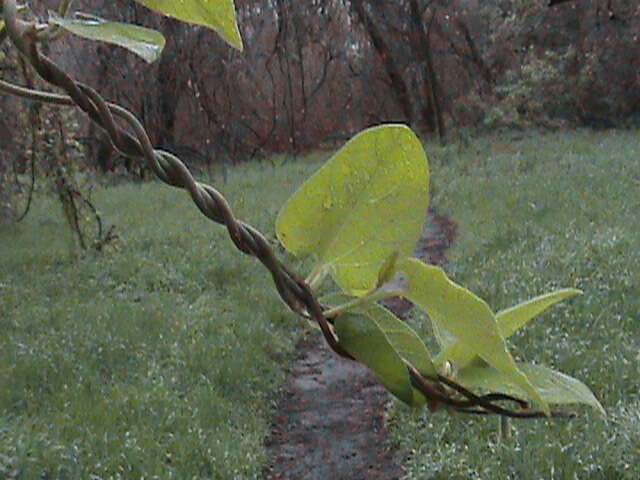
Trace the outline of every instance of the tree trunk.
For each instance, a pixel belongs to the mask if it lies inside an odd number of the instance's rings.
[[[400,107],[406,120],[409,124],[413,124],[412,105],[409,89],[393,57],[390,47],[386,42],[383,35],[366,11],[364,4],[362,0],[352,0],[351,4],[356,17],[363,26],[369,38],[374,49],[381,60],[391,83],[392,88],[396,101]]]
[[[456,25],[462,34],[469,50],[469,56],[472,62],[476,67],[487,84],[489,88],[489,92],[493,92],[494,79],[491,70],[482,57],[479,52],[467,24],[462,19],[457,19]]]
[[[427,100],[427,111],[423,112],[424,117],[428,124],[434,126],[443,145],[446,141],[446,131],[442,113],[441,98],[441,92],[435,70],[431,52],[430,37],[429,33],[425,28],[423,23],[419,5],[417,0],[409,0],[410,5],[411,37],[414,49],[425,68],[423,75],[423,85],[425,97]],[[435,14],[431,21],[435,21]]]
[[[165,19],[163,22],[170,45],[161,56],[158,67],[158,85],[156,105],[157,111],[157,135],[156,144],[161,148],[166,148],[170,149],[175,146],[175,134],[176,112],[182,91],[186,85],[185,76],[176,66],[177,51],[179,48],[181,31],[185,28],[181,25],[177,25],[173,19]]]

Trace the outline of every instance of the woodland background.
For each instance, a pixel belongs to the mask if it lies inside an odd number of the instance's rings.
[[[75,0],[75,9],[162,30],[169,41],[161,58],[151,65],[122,49],[69,36],[43,49],[77,78],[134,112],[144,123],[155,145],[179,154],[199,178],[220,188],[238,216],[275,241],[274,218],[283,203],[343,142],[365,127],[385,122],[406,122],[421,135],[431,165],[431,205],[458,224],[455,242],[447,254],[447,274],[499,310],[558,287],[580,288],[585,294],[548,313],[511,339],[519,354],[584,380],[606,409],[607,418],[583,408],[575,421],[524,421],[514,425],[512,443],[498,442],[494,419],[411,413],[396,403],[387,410],[392,443],[398,447],[407,478],[538,478],[640,479],[640,401],[638,382],[640,359],[639,208],[640,162],[640,3],[636,0],[235,0],[245,51],[235,51],[210,31],[163,18],[131,0]],[[266,272],[257,272],[255,260],[237,253],[223,228],[213,228],[179,191],[156,184],[140,164],[117,155],[102,134],[74,109],[33,103],[1,93],[0,98],[0,454],[0,478],[261,478],[272,461],[265,445],[276,417],[274,397],[285,388],[285,366],[304,332],[298,318],[286,313]],[[0,52],[0,79],[47,90],[5,40]],[[406,319],[422,338],[433,339],[430,324],[421,316]],[[32,4],[42,18],[58,1],[42,0]],[[305,270],[299,261],[285,257],[295,271]]]
[[[236,0],[238,16],[246,51],[232,50],[212,31],[164,18],[129,0],[78,1],[75,8],[112,20],[136,23],[161,30],[168,40],[162,58],[151,66],[121,48],[69,37],[51,47],[50,54],[74,76],[95,87],[110,100],[122,104],[137,114],[148,128],[155,145],[181,155],[193,167],[258,158],[285,152],[288,158],[313,149],[337,146],[362,128],[383,122],[405,122],[425,136],[466,138],[478,132],[506,128],[626,127],[640,124],[640,4],[635,0],[567,0],[558,2],[511,0],[308,0],[300,3],[283,0]],[[66,153],[75,149],[82,169],[112,170],[119,166],[134,175],[141,175],[138,166],[117,157],[103,135],[79,115],[55,113],[48,107],[33,106],[4,94],[0,98],[0,169],[5,199],[13,177],[29,170],[35,115],[41,117],[44,154],[54,141],[46,130],[67,135]],[[5,44],[0,63],[3,78],[23,84],[38,83]],[[47,0],[33,6],[43,17],[58,2]],[[39,161],[40,168],[51,172],[51,161]]]

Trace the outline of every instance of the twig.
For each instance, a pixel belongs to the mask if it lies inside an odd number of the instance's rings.
[[[230,237],[237,249],[246,254],[254,256],[269,270],[280,297],[293,312],[316,321],[328,345],[339,355],[348,359],[355,360],[340,344],[331,324],[311,287],[277,258],[267,239],[256,229],[235,217],[230,206],[222,194],[210,185],[197,182],[189,170],[179,158],[168,152],[154,148],[143,125],[130,111],[118,105],[106,102],[92,87],[74,80],[46,56],[39,52],[28,24],[19,23],[16,17],[15,0],[4,0],[6,29],[13,43],[45,81],[63,90],[68,95],[60,95],[23,88],[0,80],[0,90],[33,100],[60,105],[76,105],[107,133],[113,145],[120,154],[145,161],[157,176],[168,185],[186,190],[198,208],[206,217],[226,227]],[[491,393],[482,396],[474,394],[455,382],[443,376],[433,379],[424,377],[413,365],[405,361],[413,385],[425,395],[434,409],[441,403],[463,413],[478,414],[495,414],[520,418],[536,418],[546,416],[543,412],[527,410],[528,403],[521,399],[498,393]],[[511,410],[494,403],[501,401],[515,402],[522,410]],[[124,130],[115,122],[114,115],[125,121],[128,129]],[[567,417],[562,412],[552,412],[552,416]]]

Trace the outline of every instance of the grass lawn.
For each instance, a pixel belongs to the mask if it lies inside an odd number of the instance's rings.
[[[122,239],[115,251],[73,259],[68,254],[68,234],[56,201],[37,197],[34,210],[23,224],[0,226],[0,478],[257,478],[266,460],[263,447],[276,388],[281,384],[294,340],[300,335],[299,322],[278,299],[268,273],[253,259],[236,252],[224,229],[203,218],[184,193],[155,183],[96,190],[95,199],[106,219],[116,224]],[[550,310],[512,339],[523,359],[544,363],[584,380],[594,391],[610,415],[604,420],[585,407],[574,421],[519,421],[510,444],[496,443],[497,419],[412,412],[397,404],[392,413],[394,435],[406,457],[408,478],[523,478],[640,478],[639,312],[640,230],[640,137],[637,132],[577,132],[512,140],[486,137],[465,148],[429,146],[435,206],[459,222],[459,234],[447,271],[452,277],[488,300],[496,310],[560,286],[582,288],[586,293]],[[272,237],[274,216],[287,197],[319,164],[315,163],[246,164],[230,172],[228,185],[219,185],[239,216]],[[430,329],[416,317],[412,323],[427,336]]]
[[[579,408],[580,417],[572,421],[513,420],[514,436],[508,444],[497,443],[498,419],[424,412],[413,414],[399,405],[393,413],[394,435],[407,457],[406,466],[409,479],[448,479],[469,478],[492,479],[640,479],[640,133],[636,132],[584,132],[532,135],[517,141],[496,137],[481,139],[468,148],[429,146],[436,206],[459,222],[459,235],[446,269],[453,278],[487,300],[496,311],[558,287],[577,287],[585,292],[537,317],[510,342],[520,358],[546,364],[587,382],[608,412],[606,421],[589,408]]]
[[[274,404],[271,396],[285,378],[282,369],[299,334],[299,322],[277,298],[269,273],[255,261],[235,250],[224,229],[202,217],[184,192],[155,183],[131,184],[96,191],[95,200],[106,219],[115,224],[122,239],[116,251],[72,260],[69,255],[69,236],[56,200],[36,197],[34,210],[22,224],[0,226],[0,478],[41,479],[138,478],[258,478],[266,459],[262,444]],[[273,236],[273,220],[281,204],[309,172],[309,166],[295,165],[280,169],[253,164],[231,171],[228,185],[220,185],[240,217]]]

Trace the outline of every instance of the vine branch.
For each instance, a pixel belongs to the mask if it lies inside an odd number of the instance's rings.
[[[325,310],[320,304],[312,288],[300,277],[277,258],[265,237],[254,227],[236,218],[230,205],[221,193],[212,186],[196,181],[187,167],[178,157],[168,152],[154,148],[144,127],[134,114],[120,106],[106,101],[91,87],[73,79],[37,48],[38,38],[37,30],[29,24],[18,20],[15,0],[4,0],[4,18],[8,35],[14,45],[46,82],[64,91],[66,95],[44,92],[19,86],[0,80],[0,90],[31,100],[65,106],[77,106],[107,133],[114,148],[122,155],[145,161],[157,176],[168,185],[186,190],[202,214],[215,222],[225,226],[232,241],[237,249],[244,253],[255,257],[269,270],[280,297],[294,313],[313,320],[318,324],[327,343],[334,352],[347,359],[356,360],[340,344]],[[528,403],[521,399],[493,392],[483,396],[476,395],[447,377],[440,376],[436,379],[426,378],[415,367],[405,360],[412,383],[427,399],[432,410],[442,403],[462,413],[483,414],[497,414],[510,417],[533,418],[546,416],[542,411],[528,410]],[[501,401],[510,401],[516,403],[520,409],[512,410],[495,403]],[[114,117],[118,117],[126,123],[128,130],[119,127]],[[552,412],[552,416],[567,416],[560,412]]]

